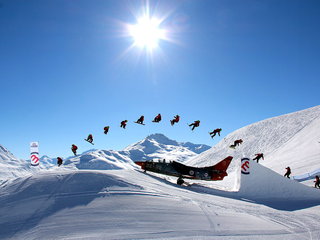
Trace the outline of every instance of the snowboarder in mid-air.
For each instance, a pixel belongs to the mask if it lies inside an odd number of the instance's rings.
[[[144,125],[144,122],[143,124],[144,120],[144,116],[142,115],[135,123],[141,124]]]
[[[92,134],[89,134],[87,138],[86,140],[85,138],[86,141],[92,144],[93,144],[93,138]]]
[[[109,126],[105,126],[104,129],[104,134],[107,134],[109,130]]]
[[[237,139],[239,140],[235,140],[234,143],[235,144],[230,145],[230,148],[236,148],[234,147],[238,146],[243,143],[243,140],[241,139]]]
[[[128,121],[129,120],[124,120],[123,122],[122,120],[120,127],[124,128],[125,130],[126,126],[126,125]]]
[[[193,122],[195,123],[189,124],[190,127],[193,126],[192,128],[192,132],[197,126],[198,128],[200,124],[200,120],[196,120],[196,121]]]
[[[264,160],[264,156],[263,153],[257,153],[259,154],[255,154],[255,158],[252,159],[255,160],[257,161],[257,164],[261,158]]]
[[[160,112],[154,119],[152,122],[160,122],[162,117],[161,116]]]
[[[75,144],[72,144],[72,145],[71,149],[75,156],[77,156],[77,152],[76,152],[78,148]]]
[[[180,119],[180,117],[181,116],[178,115],[174,116],[174,119],[170,120],[172,126],[176,123],[178,123]]]
[[[317,188],[317,186],[320,190],[320,183],[319,176],[315,176],[315,182],[314,180],[315,184],[315,188]]]
[[[59,168],[61,164],[62,166],[63,162],[62,158],[58,157],[57,158],[57,163]]]
[[[290,179],[291,170],[289,166],[285,169],[287,170],[285,174],[284,173],[284,177],[286,177]]]
[[[218,128],[216,129],[211,132],[209,132],[209,133],[211,137],[212,138],[216,136],[217,133],[220,137],[220,132],[223,130],[220,128]]]

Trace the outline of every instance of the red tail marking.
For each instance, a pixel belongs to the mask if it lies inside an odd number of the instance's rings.
[[[145,162],[136,162],[134,163],[142,167],[141,168],[141,169],[145,169]]]
[[[213,174],[211,179],[214,180],[223,180],[224,177],[228,175],[226,171],[230,164],[233,158],[232,156],[228,156],[228,157],[218,163],[212,167],[214,171],[219,171],[219,173],[215,174]]]

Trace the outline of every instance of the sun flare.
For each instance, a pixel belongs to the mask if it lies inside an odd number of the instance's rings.
[[[151,50],[157,47],[158,47],[159,40],[164,39],[165,39],[165,30],[160,28],[161,21],[158,19],[146,16],[139,19],[138,18],[137,24],[129,26],[129,33],[131,37],[132,37],[134,41],[134,45],[137,46]]]

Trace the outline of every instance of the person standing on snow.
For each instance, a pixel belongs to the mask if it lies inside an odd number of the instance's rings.
[[[315,176],[315,182],[314,180],[315,184],[315,188],[317,188],[317,186],[320,190],[320,183],[319,176]]]
[[[284,173],[284,177],[286,177],[290,179],[291,170],[289,166],[285,169],[287,170],[285,174]]]

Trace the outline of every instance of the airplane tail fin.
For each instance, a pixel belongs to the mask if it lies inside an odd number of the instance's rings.
[[[223,180],[224,177],[228,175],[226,171],[230,164],[233,158],[232,156],[228,156],[223,160],[216,164],[217,165],[212,166],[212,175],[211,180]]]
[[[142,167],[141,168],[141,169],[145,170],[145,167],[146,163],[144,162],[135,162],[135,164],[136,164]]]

